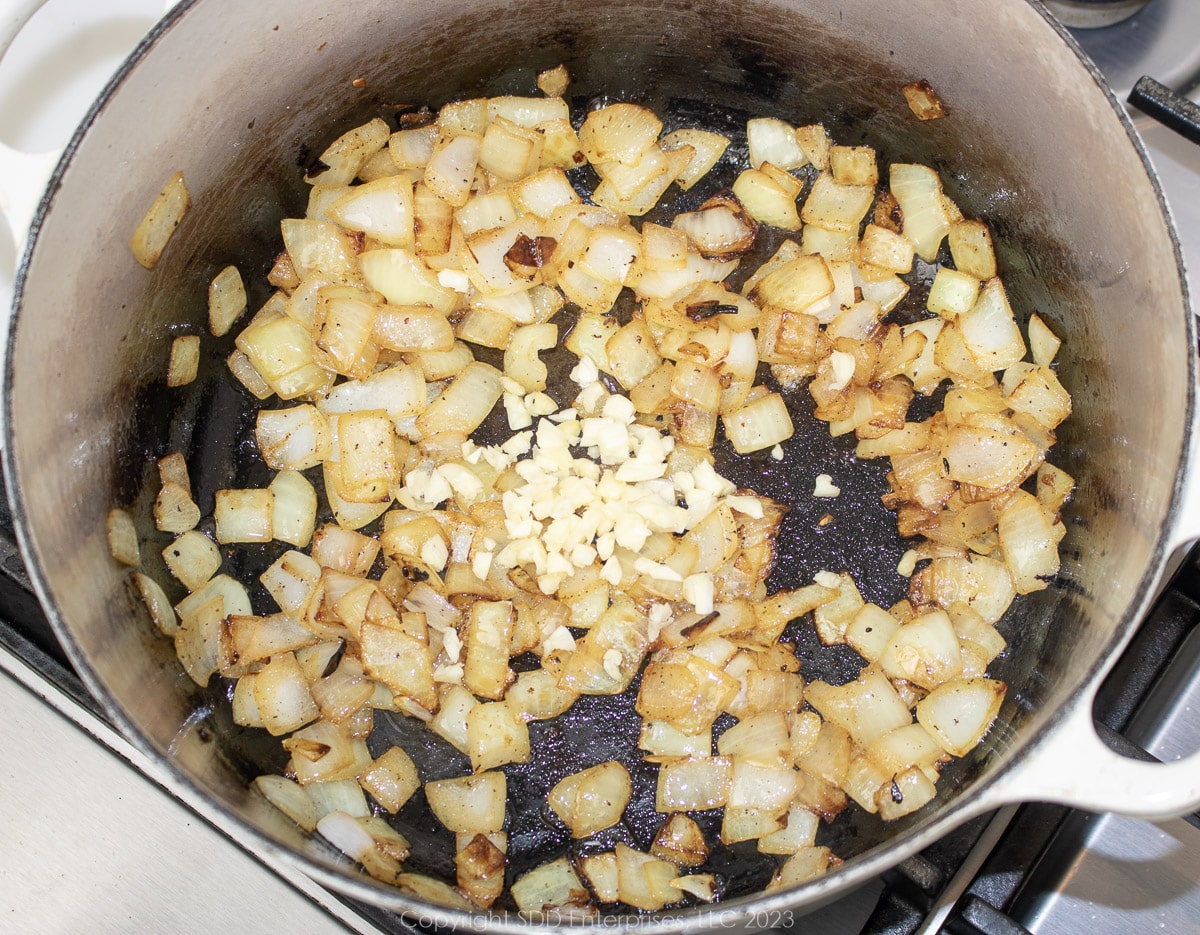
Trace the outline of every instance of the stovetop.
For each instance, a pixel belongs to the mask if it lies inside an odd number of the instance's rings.
[[[33,596],[16,548],[6,505],[0,507],[0,721],[0,798],[10,803],[0,827],[0,929],[35,932],[159,930],[186,931],[301,929],[306,932],[411,932],[414,927],[387,913],[346,902],[240,836],[205,802],[178,785],[116,733],[70,668]],[[814,935],[1017,935],[1092,935],[1194,931],[1200,914],[1200,823],[1194,818],[1154,824],[1034,803],[982,816],[858,891],[796,922],[793,929]],[[108,0],[102,8],[88,0],[50,0],[0,65],[0,140],[36,151],[62,145],[107,77],[163,10],[162,0]],[[1200,747],[1200,551],[1190,556],[1105,684],[1097,700],[1096,719],[1115,747],[1167,760]],[[1200,5],[1192,0],[1154,0],[1122,26],[1076,34],[1122,98],[1145,71],[1190,94],[1200,82]],[[1183,244],[1193,295],[1200,295],[1200,149],[1133,113],[1164,186]],[[15,250],[0,234],[0,303],[9,298]]]

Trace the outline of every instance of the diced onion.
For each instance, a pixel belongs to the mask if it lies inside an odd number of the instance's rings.
[[[575,838],[583,838],[618,823],[631,797],[632,787],[628,771],[618,762],[610,761],[568,776],[551,788],[548,798],[551,808],[568,827]]]
[[[185,386],[195,380],[198,372],[200,351],[200,339],[197,335],[177,337],[172,343],[167,373],[167,385],[171,387]]]
[[[215,496],[214,516],[217,541],[222,544],[234,542],[266,542],[272,538],[272,521],[273,495],[272,490],[218,490]]]
[[[362,785],[371,795],[373,799],[391,813],[397,812],[404,804],[421,786],[417,768],[409,755],[401,747],[393,746],[378,757],[372,766],[361,778]]]
[[[1004,695],[1005,684],[994,680],[980,678],[948,682],[936,689],[917,705],[917,719],[942,746],[945,751],[955,756],[962,756],[974,747],[988,730],[998,711]]]
[[[570,78],[561,67],[538,77],[547,96],[476,98],[402,116],[398,133],[376,119],[339,136],[312,167],[306,216],[282,221],[283,246],[265,278],[274,291],[237,336],[229,370],[254,397],[297,401],[260,411],[254,437],[273,478],[265,489],[219,489],[209,527],[178,452],[161,460],[154,523],[177,538],[162,555],[188,594],[173,610],[152,579],[134,574],[145,605],[195,682],[232,678],[233,721],[282,736],[295,780],[264,776],[257,787],[304,828],[315,828],[374,877],[436,904],[485,910],[502,897],[508,851],[504,766],[532,759],[529,722],[559,716],[582,694],[622,694],[639,675],[640,748],[659,771],[654,804],[665,817],[648,854],[628,847],[543,864],[517,878],[510,895],[522,912],[592,917],[595,899],[647,911],[722,895],[711,874],[679,875],[708,860],[708,843],[690,812],[721,808],[722,843],[750,841],[782,861],[771,887],[800,885],[839,863],[815,838],[816,825],[854,804],[891,821],[932,802],[941,763],[974,749],[995,716],[1005,689],[984,675],[1005,642],[993,626],[1017,594],[1042,588],[1055,576],[1072,478],[1044,461],[1071,401],[1051,367],[1061,342],[1037,315],[1029,324],[1032,362],[999,279],[988,227],[963,216],[929,166],[892,164],[884,192],[874,149],[834,144],[824,127],[755,116],[746,127],[750,164],[730,165],[733,189],[659,224],[632,221],[656,208],[672,183],[687,190],[725,156],[729,138],[691,127],[663,135],[659,117],[638,104],[612,103],[587,113],[577,135],[562,93]],[[890,458],[884,505],[896,511],[898,533],[919,538],[901,562],[909,597],[887,610],[867,602],[850,573],[821,571],[810,586],[769,593],[784,506],[724,479],[712,465],[719,424],[738,455],[768,449],[777,460],[793,431],[790,408],[803,384],[833,438],[854,434],[857,456]],[[416,763],[396,745],[373,760],[366,741],[382,712],[414,718],[467,757],[475,774],[425,783],[431,811],[455,837],[455,886],[402,869],[411,845],[371,809],[397,814],[422,785]],[[547,803],[577,839],[611,829],[626,815],[635,785],[626,766],[612,760],[559,779]],[[804,679],[788,627],[808,613],[823,645],[847,644],[868,662],[857,678],[838,686]],[[224,552],[197,525],[225,547],[276,540],[290,546],[260,577],[280,612],[254,615],[247,589],[219,571]],[[947,235],[953,264],[935,268],[924,317],[900,326],[887,317],[908,295],[914,256],[935,265]],[[246,309],[246,287],[232,265],[210,283],[210,331],[224,335]],[[724,284],[764,224],[793,232],[735,294]],[[168,382],[182,386],[198,374],[199,338],[177,339]],[[109,524],[114,557],[134,566],[141,555],[130,523],[115,513]],[[942,414],[922,422],[907,421],[914,394],[933,395],[948,380]],[[482,445],[471,433],[508,418],[510,437]],[[926,85],[905,90],[927,117],[941,105]],[[571,171],[589,162],[599,182],[585,200]],[[315,529],[321,500],[307,472],[319,467],[330,523]],[[571,375],[574,399],[552,398],[551,372]],[[503,370],[475,358],[473,346],[503,352]],[[840,489],[822,473],[813,495],[836,497]],[[511,660],[530,654],[542,665],[518,675]],[[571,303],[579,313],[559,331],[560,309]],[[628,288],[634,311],[615,314]],[[758,382],[766,363],[777,389]]]
[[[154,505],[154,514],[157,528],[163,532],[182,533],[195,527],[200,518],[200,511],[187,490],[177,483],[167,482],[162,487]]]
[[[790,438],[795,431],[782,396],[774,393],[769,393],[722,417],[726,433],[737,452],[743,454],[771,447]]]
[[[899,203],[904,219],[903,233],[913,243],[918,255],[927,262],[933,262],[943,239],[949,231],[950,225],[942,203],[942,186],[936,172],[926,166],[896,163],[892,165],[890,171],[890,184],[891,192]]]
[[[585,906],[589,900],[587,890],[579,880],[568,858],[564,856],[542,865],[518,877],[513,883],[510,892],[520,912],[531,915],[535,919],[541,914],[550,910],[562,910],[574,906]],[[563,914],[557,911],[555,917],[561,919]]]
[[[221,270],[209,285],[209,327],[212,334],[219,337],[227,333],[239,317],[245,312],[247,305],[247,298],[241,274],[235,266],[230,265]]]
[[[580,130],[579,139],[584,152],[592,162],[601,163],[613,161],[626,165],[635,164],[646,150],[658,139],[663,124],[653,112],[633,104],[617,103],[589,112]]]
[[[195,530],[189,530],[177,537],[174,542],[163,549],[163,558],[169,570],[189,591],[195,591],[207,583],[220,567],[221,557],[217,547],[207,535]]]
[[[131,516],[124,510],[114,507],[107,515],[106,523],[107,539],[110,553],[115,559],[123,564],[136,567],[140,564],[140,551],[136,529]]]
[[[275,657],[256,675],[254,699],[268,733],[279,735],[292,732],[318,717],[319,712],[312,698],[307,681],[304,677],[293,654],[287,653]]]
[[[453,832],[487,833],[500,830],[503,823],[507,788],[504,774],[500,772],[484,772],[471,776],[426,783],[424,789],[430,807],[440,822]]]
[[[931,120],[946,116],[947,111],[939,96],[928,82],[923,79],[903,86],[902,91],[911,111],[920,120]]]
[[[134,572],[134,581],[153,622],[160,632],[166,636],[173,637],[178,627],[178,622],[175,611],[161,586],[150,577],[140,572]]]
[[[317,826],[317,816],[315,806],[304,787],[282,776],[262,775],[253,780],[252,787],[266,798],[273,805],[307,831],[313,831]]]
[[[191,199],[182,172],[176,172],[168,181],[136,228],[131,241],[131,248],[136,261],[148,270],[156,266],[170,239],[191,206]]]

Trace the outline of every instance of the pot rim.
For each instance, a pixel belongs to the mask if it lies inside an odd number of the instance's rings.
[[[234,812],[154,744],[117,702],[76,642],[51,593],[46,572],[38,561],[19,483],[18,466],[12,443],[13,341],[25,294],[30,262],[63,177],[81,143],[126,80],[166,33],[173,29],[200,0],[183,0],[156,23],[108,82],[71,137],[40,200],[17,270],[4,362],[3,417],[5,440],[2,453],[8,497],[17,538],[31,581],[52,628],[82,680],[118,729],[163,771],[164,784],[176,797],[204,803],[203,815],[219,827],[232,821],[242,839],[346,896],[414,917],[429,925],[517,935],[528,930],[530,921],[505,911],[504,916],[452,910],[406,896],[403,892],[355,874],[355,865],[346,858],[324,862],[289,847]],[[746,895],[721,903],[651,914],[622,916],[623,925],[664,933],[684,933],[701,924],[724,928],[759,926],[761,921],[800,909],[813,909],[865,883],[975,817],[1011,800],[1001,791],[1005,779],[1031,751],[1061,728],[1073,705],[1051,711],[1045,725],[1034,735],[1017,741],[984,774],[971,781],[972,796],[939,803],[933,814],[895,840],[886,841],[850,859],[845,867],[797,888]],[[1196,346],[1197,330],[1179,236],[1154,168],[1131,119],[1093,63],[1039,0],[1026,0],[1107,98],[1147,174],[1170,239],[1185,312],[1188,340]],[[1110,639],[1081,676],[1077,695],[1085,704],[1143,618],[1154,595],[1172,544],[1170,519],[1156,536],[1150,562],[1137,586],[1138,597],[1131,601]],[[1194,432],[1184,436],[1171,501],[1176,509],[1188,487],[1185,476],[1200,471],[1200,441]],[[1198,364],[1195,354],[1188,357],[1186,425],[1197,422]],[[581,927],[603,923],[569,921],[565,916],[554,922]]]

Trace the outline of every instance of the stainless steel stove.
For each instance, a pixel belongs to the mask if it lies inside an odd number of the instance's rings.
[[[273,854],[258,852],[204,802],[176,784],[113,730],[68,665],[37,606],[12,541],[11,518],[0,508],[0,760],[0,930],[18,932],[216,931],[411,932],[415,927],[392,915],[341,900]],[[1200,819],[1151,823],[1034,804],[982,816],[880,879],[796,923],[795,930],[815,935],[979,935],[1125,935],[1144,932],[1184,933],[1200,929]],[[162,0],[50,0],[0,63],[0,141],[33,152],[61,146],[113,70],[163,11]],[[1195,551],[1161,599],[1100,694],[1095,715],[1114,743],[1169,761],[1200,747],[1200,553]],[[1200,97],[1200,4],[1193,0],[1153,0],[1123,24],[1075,33],[1123,100],[1138,77],[1147,73],[1195,99]],[[1163,183],[1183,244],[1193,295],[1200,295],[1200,150],[1137,112],[1132,113]],[[15,248],[0,234],[0,305],[8,305]],[[1,19],[15,3],[0,3]]]

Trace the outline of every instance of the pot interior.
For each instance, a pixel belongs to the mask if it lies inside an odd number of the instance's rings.
[[[557,3],[549,0],[252,4],[204,0],[188,6],[160,30],[99,106],[67,155],[20,279],[20,308],[9,340],[6,463],[33,577],[77,663],[127,730],[238,817],[370,898],[408,907],[246,792],[248,779],[283,767],[278,743],[231,724],[223,684],[201,691],[181,672],[169,641],[157,637],[104,544],[104,516],[112,505],[128,506],[140,522],[144,565],[157,580],[170,582],[158,554],[170,539],[152,528],[156,458],[178,449],[188,458],[201,512],[211,517],[214,489],[264,485],[267,472],[253,455],[254,401],[227,380],[224,362],[233,342],[206,336],[206,289],[215,272],[232,262],[244,273],[254,309],[268,297],[265,274],[280,247],[278,220],[304,212],[303,168],[340,132],[404,106],[500,93],[534,94],[537,71],[566,63],[574,114],[600,99],[648,104],[675,126],[715,128],[736,140],[714,181],[729,184],[748,116],[772,115],[799,124],[823,121],[837,143],[874,145],[881,160],[932,164],[963,211],[992,225],[1003,281],[1022,318],[1036,310],[1064,337],[1060,375],[1076,405],[1050,458],[1077,479],[1059,577],[1048,590],[1019,600],[999,627],[1010,647],[991,669],[1011,687],[999,720],[980,750],[946,770],[936,804],[889,826],[853,808],[821,833],[847,866],[796,898],[846,885],[898,858],[967,813],[969,799],[1048,725],[1058,707],[1096,674],[1148,595],[1182,457],[1191,383],[1187,313],[1174,242],[1140,155],[1101,88],[1038,11],[1021,0],[979,6],[853,0],[767,3],[759,0]],[[894,564],[905,547],[880,502],[887,465],[855,462],[852,439],[830,440],[801,391],[792,404],[807,459],[778,470],[765,459],[742,459],[729,475],[792,506],[775,586],[805,583],[821,569],[850,570],[867,598],[886,606],[905,594]],[[544,757],[510,773],[514,874],[568,846],[540,815],[546,787],[567,772],[617,756],[652,795],[654,774],[636,763],[631,717],[581,703],[559,722],[539,726]],[[152,274],[136,266],[128,250],[129,234],[163,182],[178,168],[186,175],[195,205]],[[461,771],[462,761],[397,718],[376,732],[409,748],[427,780]],[[163,380],[170,340],[180,333],[205,334],[201,379],[185,389],[165,392]],[[428,870],[452,877],[452,849],[427,812],[414,811],[402,826]],[[862,665],[852,652],[822,649],[801,631],[806,677],[845,681]],[[773,868],[750,849],[729,853],[730,898],[759,890]],[[899,86],[922,77],[938,90],[951,116],[918,123],[906,107]],[[816,533],[811,477],[826,471],[846,479],[833,526]],[[643,813],[622,834],[644,849],[658,821]],[[275,557],[264,550],[239,570],[254,573]],[[924,294],[918,285],[905,307],[916,315]],[[274,609],[260,588],[255,609]],[[665,206],[691,207],[699,192]]]

